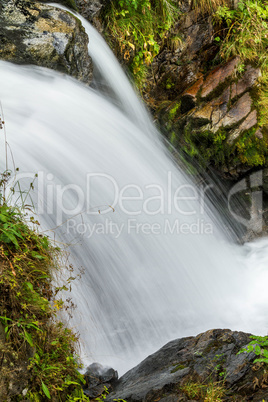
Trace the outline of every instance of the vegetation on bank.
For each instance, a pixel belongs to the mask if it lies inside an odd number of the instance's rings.
[[[175,1],[171,0],[120,0],[111,2],[110,7],[106,12],[104,17],[107,28],[108,40],[112,39],[116,43],[112,45],[118,50],[118,53],[128,65],[137,86],[141,89],[145,83],[148,70],[155,56],[159,53],[161,45],[168,40],[170,42],[179,40],[177,36],[167,38],[167,34],[177,17],[179,12]]]
[[[204,131],[198,141],[201,147],[200,152],[205,161],[213,161],[216,166],[223,166],[237,163],[250,167],[265,165],[267,161],[268,149],[267,143],[268,111],[268,55],[267,51],[268,43],[268,1],[258,0],[240,0],[237,4],[237,8],[230,8],[227,1],[217,9],[213,16],[214,22],[219,28],[217,35],[215,39],[219,44],[219,54],[223,62],[235,56],[239,56],[240,62],[237,68],[237,79],[244,73],[247,65],[250,65],[256,68],[260,68],[261,76],[258,80],[258,84],[251,93],[258,116],[258,125],[242,133],[233,144],[228,143],[228,130],[220,129],[216,134]],[[263,138],[259,138],[255,134],[260,126],[263,128],[262,132]]]
[[[103,17],[105,23],[107,40],[111,42],[112,47],[128,66],[135,83],[140,90],[144,88],[149,69],[154,59],[159,53],[163,46],[171,48],[175,48],[181,41],[180,36],[172,33],[172,27],[182,13],[177,0],[122,0],[116,1],[112,0],[106,9]],[[225,4],[229,4],[229,0],[194,0],[191,7],[202,14],[209,13],[214,13],[221,6]]]
[[[52,286],[52,282],[59,271],[59,249],[53,247],[47,237],[39,234],[36,230],[29,228],[25,221],[25,217],[19,208],[8,206],[2,197],[0,208],[0,366],[1,373],[0,382],[0,392],[1,400],[27,400],[38,402],[50,400],[61,401],[87,401],[82,389],[83,377],[77,370],[79,366],[79,359],[76,353],[77,336],[61,322],[57,319],[56,314],[59,309],[64,307],[63,301],[56,296],[60,290],[67,290],[67,286],[57,287]],[[67,285],[74,278],[70,277],[67,281]]]

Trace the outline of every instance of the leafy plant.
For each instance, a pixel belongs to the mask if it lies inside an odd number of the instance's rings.
[[[148,68],[151,64],[155,56],[159,53],[161,45],[165,39],[168,31],[172,25],[178,12],[177,7],[173,4],[173,0],[121,0],[117,1],[112,1],[110,9],[105,18],[107,23],[108,34],[116,40],[118,49],[124,60],[129,64],[131,72],[139,88],[141,89],[145,81]]]
[[[6,399],[9,392],[9,383],[16,380],[16,373],[21,372],[17,362],[28,362],[27,370],[29,375],[28,388],[26,396],[29,400],[40,402],[49,399],[53,400],[57,399],[69,401],[89,401],[82,391],[83,378],[77,370],[80,366],[78,357],[75,351],[78,337],[56,319],[57,306],[66,307],[61,299],[56,299],[57,293],[68,288],[73,277],[70,277],[66,284],[53,289],[52,282],[53,278],[60,269],[59,250],[52,246],[48,238],[39,234],[36,230],[29,228],[19,208],[2,203],[0,207],[0,322],[4,328],[6,342],[0,345],[0,350],[2,357],[1,376],[2,384],[5,384],[5,389],[1,388],[1,396]]]
[[[242,349],[237,353],[240,354],[244,352],[250,353],[253,352],[256,356],[260,356],[258,358],[254,360],[254,363],[261,363],[268,364],[268,336],[257,336],[253,335],[249,337],[253,340],[247,345],[247,347]]]

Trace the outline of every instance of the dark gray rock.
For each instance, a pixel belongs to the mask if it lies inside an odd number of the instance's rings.
[[[103,9],[111,0],[76,0],[76,2],[78,9],[82,16],[92,23],[96,23],[96,19],[98,19]]]
[[[105,367],[98,363],[94,363],[87,367],[84,377],[86,384],[84,388],[84,393],[91,398],[95,398],[101,395],[105,390],[109,390],[114,383],[118,380],[118,373],[114,369]]]
[[[194,337],[183,338],[170,342],[154,354],[148,357],[137,366],[129,371],[118,380],[113,387],[113,391],[108,395],[107,402],[116,399],[124,399],[128,402],[141,401],[152,402],[156,400],[164,402],[187,401],[191,400],[182,387],[189,382],[203,384],[210,382],[221,384],[225,389],[226,400],[247,401],[247,400],[260,401],[268,396],[268,391],[256,386],[257,381],[264,381],[265,371],[259,367],[253,366],[253,362],[256,357],[254,353],[249,353],[236,354],[250,341],[249,334],[228,330],[211,330]]]

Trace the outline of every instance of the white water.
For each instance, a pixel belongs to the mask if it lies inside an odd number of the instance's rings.
[[[73,298],[78,306],[73,323],[81,335],[82,353],[86,362],[98,361],[112,366],[122,373],[171,339],[186,335],[193,335],[213,327],[225,327],[265,334],[267,330],[268,297],[266,291],[268,254],[266,250],[268,242],[264,240],[242,247],[234,244],[221,227],[222,223],[206,199],[207,212],[203,211],[201,194],[194,189],[185,174],[178,169],[157,137],[151,138],[154,134],[144,135],[141,115],[134,110],[131,119],[116,106],[102,96],[72,79],[44,69],[31,67],[19,67],[1,61],[0,66],[1,100],[4,108],[8,140],[20,172],[40,173],[35,188],[35,204],[44,228],[59,227],[53,232],[63,243],[69,243],[73,261],[76,267],[84,266],[85,273],[80,281],[73,285]],[[128,186],[115,203],[115,187],[119,192]],[[86,234],[79,235],[82,225],[87,225]],[[170,230],[177,221],[180,233]],[[145,116],[146,131],[151,130],[149,120]],[[115,60],[111,59],[108,66],[111,71]],[[175,191],[181,198],[174,202]],[[119,236],[115,228],[122,228],[122,232]],[[123,199],[122,196],[131,196],[132,200]],[[124,98],[130,92],[125,87]],[[114,204],[115,213],[108,205]]]
[[[52,2],[50,5],[63,10],[70,12],[79,18],[89,38],[88,49],[89,54],[92,59],[94,66],[94,75],[97,75],[99,86],[103,88],[107,95],[109,95],[117,105],[128,117],[132,121],[140,128],[142,129],[143,133],[149,135],[153,140],[158,134],[151,122],[151,120],[145,109],[137,97],[133,88],[116,59],[112,51],[98,32],[85,18],[63,6]]]

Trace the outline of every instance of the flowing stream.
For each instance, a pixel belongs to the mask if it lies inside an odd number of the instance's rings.
[[[109,97],[78,82],[71,78],[46,69],[28,66],[17,66],[0,61],[1,101],[4,109],[8,141],[11,151],[7,167],[13,169],[13,158],[20,170],[15,177],[25,189],[38,173],[31,196],[43,229],[62,243],[69,246],[70,259],[77,271],[81,266],[84,271],[81,278],[73,282],[71,295],[77,307],[70,323],[81,335],[81,354],[86,364],[95,361],[112,366],[122,373],[173,338],[192,335],[211,328],[224,327],[263,334],[267,333],[268,295],[266,290],[268,258],[266,239],[242,246],[235,244],[232,234],[209,200],[205,188],[197,189],[182,170],[175,163],[164,146],[150,119],[114,58],[103,43],[87,24],[91,43],[98,41],[91,53],[100,74],[114,95]],[[2,169],[4,169],[4,140],[2,135],[1,141]]]

